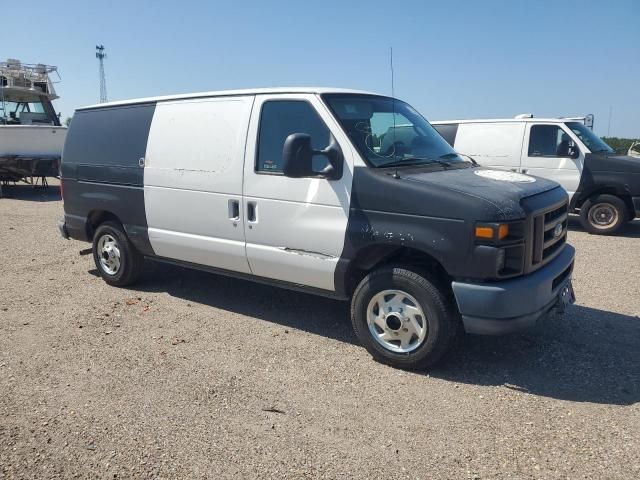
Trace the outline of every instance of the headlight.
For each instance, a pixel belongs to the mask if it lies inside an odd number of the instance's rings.
[[[517,220],[508,222],[479,222],[475,224],[473,233],[475,241],[474,255],[485,258],[488,275],[495,278],[503,278],[517,275],[523,272],[524,262],[526,224],[525,220]]]

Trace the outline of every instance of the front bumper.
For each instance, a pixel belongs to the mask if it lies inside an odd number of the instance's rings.
[[[452,282],[452,287],[465,329],[467,333],[490,335],[498,335],[529,328],[554,307],[563,288],[567,286],[571,280],[575,250],[572,246],[566,245],[561,254],[539,270],[526,276],[503,281],[479,283]]]

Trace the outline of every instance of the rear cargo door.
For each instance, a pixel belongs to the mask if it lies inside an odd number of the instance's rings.
[[[145,205],[150,243],[156,255],[192,263],[245,273],[250,272],[246,257],[243,223],[244,213],[242,206],[242,179],[245,141],[254,96],[235,96],[165,102],[158,103],[151,126],[145,159],[144,180]]]

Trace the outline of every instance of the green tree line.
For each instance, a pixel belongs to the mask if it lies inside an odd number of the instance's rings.
[[[616,153],[621,154],[626,154],[628,151],[632,143],[638,140],[624,138],[614,137],[601,137],[603,141],[616,151]]]

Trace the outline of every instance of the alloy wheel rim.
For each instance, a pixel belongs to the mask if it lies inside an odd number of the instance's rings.
[[[374,339],[384,348],[395,353],[408,353],[415,350],[424,343],[428,333],[428,327],[422,307],[414,297],[402,290],[382,290],[372,297],[367,308],[367,322],[369,330]]]

